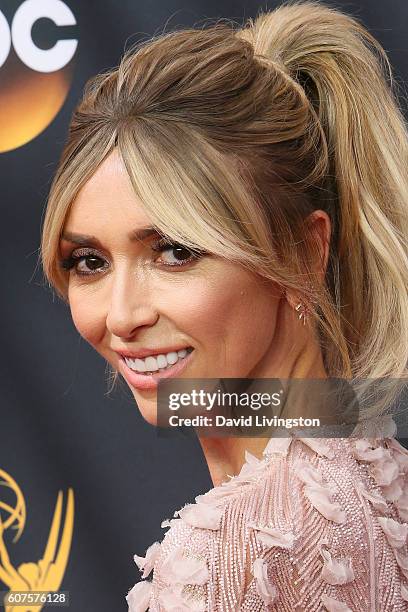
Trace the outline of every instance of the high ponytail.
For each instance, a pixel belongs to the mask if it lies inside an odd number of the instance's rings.
[[[319,2],[305,1],[285,3],[272,12],[259,15],[255,21],[250,19],[238,36],[252,44],[256,56],[264,57],[280,66],[293,80],[302,85],[319,119],[325,134],[329,153],[328,178],[333,177],[337,200],[331,216],[338,229],[337,241],[332,241],[329,275],[333,293],[348,324],[343,329],[352,354],[352,375],[361,378],[402,377],[407,375],[408,348],[408,144],[406,124],[397,104],[390,64],[383,48],[357,20]]]

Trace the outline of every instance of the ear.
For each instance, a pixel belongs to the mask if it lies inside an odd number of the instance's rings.
[[[318,247],[319,255],[318,260],[314,262],[315,277],[323,282],[325,276],[328,263],[332,227],[329,215],[324,211],[319,209],[314,211],[307,217],[306,222],[310,233]],[[299,302],[299,296],[291,292],[286,292],[286,298],[293,309]]]
[[[306,221],[310,230],[316,241],[318,246],[320,255],[319,260],[315,262],[315,269],[316,275],[323,283],[327,267],[330,247],[331,229],[331,223],[329,215],[324,211],[319,209],[312,212],[308,217]]]

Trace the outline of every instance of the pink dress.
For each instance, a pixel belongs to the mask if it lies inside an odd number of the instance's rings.
[[[134,559],[142,574],[141,579],[126,596],[130,612],[210,611],[271,612],[317,611],[342,612],[396,612],[408,610],[408,476],[408,452],[393,438],[302,438],[297,435],[286,438],[270,438],[261,460],[246,452],[246,461],[237,476],[197,497],[195,504],[188,504],[174,513],[175,518],[163,521],[162,528],[169,528],[161,542],[155,542],[147,550],[144,557],[135,555]]]

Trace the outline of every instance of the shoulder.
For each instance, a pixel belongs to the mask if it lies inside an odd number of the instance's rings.
[[[153,569],[153,578],[148,587],[136,585],[139,590],[148,591],[150,610],[166,610],[166,602],[208,610],[231,610],[238,605],[240,610],[320,610],[322,604],[329,610],[363,610],[367,609],[402,610],[407,609],[408,553],[406,546],[408,510],[407,499],[408,452],[395,440],[283,438],[271,438],[260,460],[248,453],[240,474],[221,486],[214,488],[174,513],[174,518],[161,524],[169,528],[161,543],[152,544],[145,557],[134,557],[145,579]]]
[[[329,610],[408,610],[408,551],[407,547],[408,519],[408,452],[394,438],[380,439],[321,439],[299,438],[289,442],[288,447],[280,440],[271,440],[266,450],[270,453],[271,497],[275,503],[266,498],[256,525],[258,538],[264,545],[261,554],[252,558],[259,593],[263,592],[268,584],[275,603],[290,603],[293,609],[318,610],[321,603]],[[293,542],[290,547],[284,542]]]

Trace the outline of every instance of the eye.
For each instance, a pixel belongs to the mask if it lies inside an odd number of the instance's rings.
[[[105,258],[100,255],[95,250],[85,247],[74,250],[70,256],[60,260],[60,267],[67,271],[73,270],[75,275],[84,277],[102,273],[110,266]],[[204,251],[194,250],[190,249],[179,243],[173,242],[166,238],[161,238],[151,245],[152,250],[163,255],[155,261],[162,267],[177,267],[186,266],[206,254]]]
[[[151,245],[152,250],[163,254],[161,265],[169,267],[179,266],[183,266],[202,257],[205,253],[203,251],[195,250],[186,247],[179,243],[172,242],[165,238],[162,238]]]
[[[105,260],[94,251],[90,249],[83,248],[75,251],[68,257],[61,260],[60,265],[64,270],[69,270],[73,269],[78,276],[86,276],[101,273],[107,266]]]

